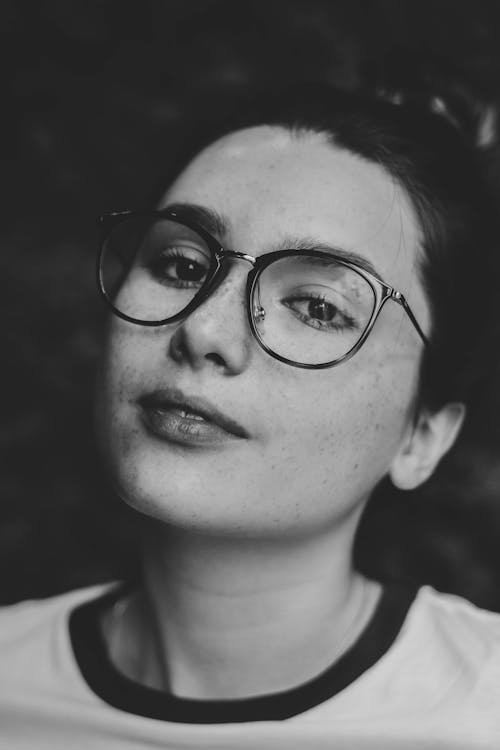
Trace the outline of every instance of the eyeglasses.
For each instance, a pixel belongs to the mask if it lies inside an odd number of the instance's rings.
[[[144,326],[160,326],[177,323],[202,305],[223,281],[231,265],[240,260],[252,265],[247,276],[246,291],[248,322],[253,335],[261,347],[274,358],[295,367],[316,369],[332,367],[352,357],[365,342],[384,304],[390,299],[402,306],[425,345],[428,341],[403,295],[358,265],[332,253],[321,250],[282,250],[265,254],[257,258],[244,253],[226,249],[202,227],[175,210],[146,212],[118,211],[106,214],[100,218],[103,235],[97,266],[98,285],[103,297],[117,316],[132,323]]]

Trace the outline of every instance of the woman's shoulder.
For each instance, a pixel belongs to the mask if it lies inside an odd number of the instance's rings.
[[[500,644],[500,613],[481,608],[468,600],[458,595],[440,592],[430,586],[425,585],[419,589],[412,612],[414,618],[419,618],[423,621],[438,634],[445,636],[448,641],[458,639],[461,644],[485,641],[489,641]]]
[[[17,646],[33,640],[38,640],[56,629],[61,625],[66,624],[70,613],[78,605],[99,597],[116,584],[100,584],[70,591],[60,594],[45,598],[24,600],[16,603],[0,607],[0,652],[2,659],[14,650]]]
[[[429,673],[435,676],[441,674],[448,680],[453,676],[459,681],[466,680],[480,683],[495,682],[497,692],[500,681],[500,613],[483,609],[459,596],[440,592],[429,586],[423,586],[419,590],[405,622],[401,635],[400,649],[394,649],[405,657],[413,656],[415,672]]]
[[[354,682],[318,711],[355,723],[363,714],[377,721],[384,716],[391,726],[398,726],[405,736],[425,737],[425,733],[434,731],[449,739],[461,739],[458,735],[468,727],[473,738],[480,730],[487,739],[500,730],[500,614],[483,609],[458,596],[440,592],[425,584],[417,590],[398,631],[381,657]],[[406,585],[387,586],[387,591],[405,592]],[[397,596],[393,595],[389,603],[393,609],[397,605]],[[388,635],[381,632],[382,641]]]

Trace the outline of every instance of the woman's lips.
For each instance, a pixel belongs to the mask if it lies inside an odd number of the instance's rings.
[[[232,439],[240,439],[249,437],[248,433],[240,424],[217,409],[205,399],[187,396],[178,389],[169,388],[154,391],[142,397],[138,401],[146,427],[158,437],[174,442],[189,445],[207,445],[225,442]]]

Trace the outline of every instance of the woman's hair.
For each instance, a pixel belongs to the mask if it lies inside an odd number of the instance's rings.
[[[404,189],[414,208],[421,227],[422,247],[419,270],[431,310],[430,346],[422,358],[418,404],[434,411],[449,401],[468,401],[480,387],[492,366],[491,356],[498,343],[495,326],[499,316],[496,304],[498,274],[497,269],[495,199],[485,177],[484,161],[486,150],[483,143],[492,127],[491,112],[486,115],[458,89],[444,93],[442,84],[432,91],[415,85],[408,88],[377,87],[371,92],[346,92],[325,86],[310,85],[264,95],[253,92],[238,104],[236,115],[214,106],[216,114],[196,121],[191,133],[176,156],[168,182],[178,174],[199,151],[222,136],[240,129],[260,125],[282,126],[297,136],[307,133],[321,134],[330,142],[381,166]]]

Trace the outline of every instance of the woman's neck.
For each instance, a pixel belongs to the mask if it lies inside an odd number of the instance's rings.
[[[156,528],[145,542],[145,586],[123,609],[119,624],[109,620],[107,629],[113,661],[131,678],[182,697],[201,699],[232,699],[286,690],[313,678],[337,659],[357,637],[370,617],[379,593],[378,585],[363,578],[351,568],[351,538],[347,544],[344,528],[341,542],[331,534],[307,540],[288,542],[223,539]]]

